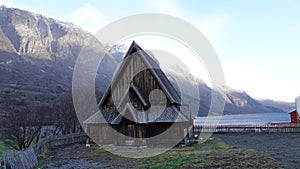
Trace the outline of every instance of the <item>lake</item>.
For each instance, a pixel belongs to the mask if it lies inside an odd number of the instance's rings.
[[[259,114],[238,114],[232,115],[214,116],[210,117],[210,123],[206,124],[208,125],[217,125],[215,124],[222,125],[266,125],[271,122],[290,122],[290,115],[287,113],[261,113]],[[207,119],[207,117],[197,117],[194,121],[195,126],[196,125],[203,125],[204,123]],[[217,124],[219,118],[220,122],[218,123]]]

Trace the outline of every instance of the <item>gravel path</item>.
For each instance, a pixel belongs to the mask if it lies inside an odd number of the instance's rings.
[[[300,168],[300,134],[216,134],[212,137],[216,137],[221,139],[225,142],[231,145],[238,147],[255,149],[261,151],[265,152],[269,154],[273,157],[279,159],[285,167],[285,168],[292,169]]]

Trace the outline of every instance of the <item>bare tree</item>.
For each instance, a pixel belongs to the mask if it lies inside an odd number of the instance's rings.
[[[27,108],[25,107],[21,107],[19,108],[6,114],[5,119],[4,129],[0,131],[4,137],[7,138],[4,142],[5,145],[14,149],[19,150],[24,150],[34,143],[37,143],[39,139],[41,131],[42,125],[38,121],[34,122],[32,114],[34,113]],[[43,116],[37,117],[42,121]]]
[[[31,119],[32,125],[42,128],[43,126],[51,124],[52,120],[51,115],[53,110],[52,105],[54,104],[44,103],[40,103],[39,105],[35,106],[32,110],[32,121]],[[39,141],[40,137],[37,137],[36,140],[36,144]],[[39,136],[41,136],[41,134],[42,130],[39,130]]]
[[[73,105],[72,95],[71,91],[63,93],[55,102],[54,105],[53,105],[56,117],[54,124],[55,124],[56,128],[53,133],[55,135],[59,134],[61,131],[61,134],[76,133],[83,131],[82,130],[82,129],[79,122]]]
[[[55,128],[53,132],[53,135],[64,134],[74,133],[83,132],[83,130],[78,119],[73,103],[72,93],[71,91],[67,91],[62,94],[54,101],[53,106],[52,113],[55,118],[54,121]],[[95,92],[96,97],[99,101],[101,94],[100,90],[96,89]],[[98,110],[90,110],[91,114]]]

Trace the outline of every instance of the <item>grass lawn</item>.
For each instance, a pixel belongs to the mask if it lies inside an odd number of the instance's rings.
[[[279,162],[268,155],[262,152],[250,149],[244,149],[233,147],[223,142],[219,139],[213,139],[215,140],[210,140],[203,144],[198,144],[191,147],[179,148],[174,148],[166,153],[149,159],[147,160],[145,165],[141,168],[149,168],[153,169],[164,168],[283,168]]]
[[[247,149],[237,148],[224,143],[224,142],[219,139],[212,139],[202,144],[198,144],[188,147],[174,148],[164,153],[154,157],[138,159],[126,158],[111,154],[110,152],[105,151],[99,146],[86,147],[83,145],[72,145],[68,147],[64,147],[54,148],[39,158],[40,165],[42,168],[46,167],[50,168],[55,167],[69,167],[67,168],[77,167],[70,165],[73,163],[80,167],[78,162],[84,161],[85,165],[90,164],[94,164],[94,168],[100,165],[104,168],[149,168],[153,169],[168,168],[168,169],[175,168],[283,168],[279,161],[262,152],[251,149]]]

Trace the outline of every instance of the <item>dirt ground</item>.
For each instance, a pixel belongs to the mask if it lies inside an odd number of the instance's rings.
[[[215,137],[222,139],[226,143],[237,147],[246,148],[256,149],[257,150],[262,151],[281,161],[285,168],[292,169],[300,168],[300,133],[298,134],[224,134],[212,135]]]
[[[40,161],[44,161],[41,165],[40,163],[41,168],[63,168],[65,169],[74,168],[136,168],[142,166],[148,160],[124,158],[107,152],[96,146],[86,148],[84,144],[78,144],[62,147],[57,147],[51,150],[42,157]],[[230,150],[236,150],[235,147],[240,148],[253,149],[264,152],[268,154],[284,165],[284,168],[292,168],[290,169],[300,168],[300,133],[298,134],[221,134],[213,135],[212,138],[217,138],[234,147],[229,149],[225,149],[223,153],[228,153],[223,158],[231,158],[227,157]],[[200,146],[204,149],[206,147],[212,147],[207,142]],[[246,159],[254,159],[258,160],[253,153]],[[239,157],[234,156],[233,159],[238,159]],[[231,161],[234,167],[235,162]],[[221,148],[218,152],[223,152]],[[201,153],[205,153],[207,151],[201,151]],[[216,150],[208,150],[213,152]],[[274,162],[274,166],[278,166]],[[169,160],[169,157],[165,158]]]
[[[86,149],[85,144],[73,144],[75,145],[62,146],[50,149],[50,151],[40,157],[39,161],[45,161],[36,168],[67,169],[72,169],[83,168],[81,169],[92,168],[90,169],[97,168],[113,169],[118,168],[135,168],[136,164],[129,161],[131,159],[124,159],[118,156],[112,154],[101,149],[97,145],[87,148]]]

